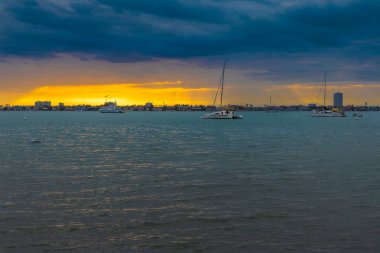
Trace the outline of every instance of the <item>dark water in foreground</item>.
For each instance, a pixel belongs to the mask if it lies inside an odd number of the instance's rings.
[[[351,117],[330,119],[312,118],[306,113],[262,113],[246,112],[244,120],[224,121],[200,119],[201,113],[187,112],[134,112],[118,115],[83,112],[0,112],[0,252],[247,252],[380,252],[380,113],[367,113],[365,118],[356,121]],[[40,144],[29,144],[34,137],[42,140]]]

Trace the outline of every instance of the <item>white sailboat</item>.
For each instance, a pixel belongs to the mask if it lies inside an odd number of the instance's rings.
[[[269,106],[266,107],[265,111],[268,113],[277,113],[277,109],[276,111],[275,106],[272,106],[272,97],[270,96],[269,102]]]
[[[309,115],[312,117],[346,117],[343,108],[335,108],[330,110],[326,108],[326,88],[327,84],[326,77],[326,70],[324,73],[324,100],[323,109],[321,110],[313,110],[313,112]]]
[[[215,106],[215,104],[219,91],[220,87],[221,88],[220,97],[220,111],[218,111],[208,114],[202,116],[202,119],[242,119],[243,117],[242,115],[236,114],[235,113],[233,110],[223,110],[223,98],[224,86],[225,66],[225,62],[224,62],[222,74],[218,87],[216,95],[214,101],[213,105]]]

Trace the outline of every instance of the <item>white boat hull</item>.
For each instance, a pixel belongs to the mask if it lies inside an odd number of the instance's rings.
[[[315,111],[311,114],[309,115],[312,117],[345,117],[347,116],[343,113],[341,113],[330,111]]]
[[[106,106],[108,107],[103,107],[99,109],[100,113],[124,113],[124,112],[120,107],[114,106]]]
[[[100,111],[100,113],[124,113],[124,111]]]
[[[215,112],[202,116],[202,119],[243,119],[242,115],[238,115],[236,114],[232,111],[218,111],[216,112]]]
[[[205,115],[201,118],[204,119],[231,119],[233,118],[229,115],[221,116],[223,115],[216,115],[209,114]]]

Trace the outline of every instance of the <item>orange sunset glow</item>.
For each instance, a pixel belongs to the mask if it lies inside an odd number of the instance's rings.
[[[168,82],[164,82],[131,83],[125,84],[106,84],[84,85],[60,85],[56,86],[48,85],[38,87],[26,93],[12,94],[15,97],[11,104],[18,105],[33,105],[35,101],[51,101],[53,105],[63,102],[67,105],[89,104],[90,105],[100,105],[104,103],[107,95],[108,101],[115,101],[120,105],[141,105],[147,102],[151,102],[158,106],[164,104],[169,105],[182,104],[203,105],[211,105],[217,88],[200,87],[196,88],[182,86],[182,81]],[[257,85],[250,89],[246,88],[242,89],[238,89],[233,84],[226,87],[225,103],[236,104],[250,104],[259,105],[268,104],[270,95],[272,98],[272,102],[279,105],[301,104],[306,105],[310,103],[317,103],[321,104],[323,98],[320,92],[320,85],[316,84],[261,85]],[[377,104],[377,92],[380,92],[380,85],[376,84],[369,85],[365,84],[348,84],[346,85],[330,85],[327,90],[327,103],[332,103],[332,95],[334,92],[341,91],[345,93],[345,102],[348,104],[362,104],[367,101],[373,104]]]
[[[214,93],[214,89],[206,88],[189,88],[177,86],[181,82],[168,83],[170,82],[155,82],[157,83],[135,84],[109,84],[99,85],[43,86],[36,88],[30,92],[15,100],[13,104],[28,105],[32,105],[37,100],[45,100],[50,101],[54,104],[58,104],[59,102],[63,102],[68,105],[88,104],[93,105],[99,105],[105,103],[105,95],[109,101],[115,101],[120,105],[144,104],[149,101],[155,104],[181,104],[185,103],[190,104],[205,104],[209,103],[211,95]]]
[[[120,105],[141,105],[151,101],[156,105],[195,104],[209,105],[213,102],[221,71],[220,62],[210,69],[190,64],[167,61],[145,63],[111,63],[96,61],[86,62],[70,57],[63,57],[58,59],[50,59],[34,61],[28,60],[24,62],[17,60],[0,63],[1,80],[0,105],[33,105],[35,101],[51,101],[54,106],[61,102],[67,105],[87,104],[92,105],[102,105],[105,101],[105,96],[108,96],[108,100],[115,101]],[[280,82],[272,82],[268,80],[261,80],[256,72],[251,76],[247,76],[247,72],[234,69],[231,63],[227,63],[224,99],[224,104],[237,104],[241,105],[250,104],[257,106],[268,104],[270,96],[274,105],[294,105],[314,103],[322,104],[321,87],[321,72],[317,72],[312,80],[308,81],[292,82],[284,80]],[[344,93],[344,103],[361,105],[367,102],[371,105],[378,105],[380,101],[378,95],[380,91],[380,84],[376,82],[359,82],[341,81],[339,77],[331,78],[327,86],[327,103],[332,104],[332,93],[339,91]],[[264,73],[270,75],[269,71]]]

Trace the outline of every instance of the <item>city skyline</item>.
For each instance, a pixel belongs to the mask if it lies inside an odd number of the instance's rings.
[[[15,107],[41,107],[37,104],[43,103],[41,104],[47,103],[50,105],[47,107],[82,106],[101,107],[110,103],[119,105],[124,107],[143,106],[150,104],[154,107],[165,107],[169,106],[172,107],[182,105],[191,106],[214,107],[219,107],[219,103],[211,103],[207,104],[201,103],[191,103],[197,100],[194,100],[187,103],[183,101],[179,101],[176,103],[169,104],[164,101],[161,103],[157,103],[151,102],[152,100],[143,100],[146,102],[130,103],[126,103],[122,104],[118,103],[117,99],[111,97],[107,95],[108,96],[104,96],[103,100],[96,98],[92,100],[92,103],[84,103],[84,101],[76,100],[75,103],[66,103],[62,101],[57,102],[50,99],[40,100],[33,101],[32,103],[22,104],[16,104],[12,105],[10,104],[0,105],[0,107],[8,106]],[[369,107],[379,107],[380,105],[370,105],[367,101],[362,104],[348,104],[343,102],[343,98],[344,94],[341,92],[337,92],[333,93],[331,99],[326,95],[326,103],[327,104],[323,105],[323,95],[320,91],[318,98],[320,102],[314,103],[314,102],[306,104],[277,104],[272,102],[272,97],[270,97],[269,103],[259,104],[228,104],[226,105],[248,108],[254,107],[258,108],[277,107],[297,107],[299,106],[311,108],[324,106],[334,108],[347,107]],[[119,101],[125,101],[122,97]],[[204,90],[207,92],[210,90]],[[98,103],[95,101],[101,101]]]
[[[11,1],[7,0],[0,3],[0,14],[4,22],[0,25],[0,104],[32,104],[38,100],[50,100],[54,103],[63,102],[69,105],[84,103],[95,105],[103,103],[106,95],[122,104],[142,104],[148,101],[158,104],[212,104],[223,62],[227,60],[225,103],[267,105],[270,96],[277,105],[321,103],[318,99],[320,85],[323,81],[323,71],[327,69],[328,95],[327,104],[332,104],[332,93],[339,92],[345,93],[345,104],[379,104],[380,81],[378,52],[380,48],[380,39],[378,34],[380,3],[372,1],[280,1],[271,0],[263,1],[197,1],[177,0],[163,1],[158,5],[149,1],[138,1],[69,0],[61,1],[31,0]]]

